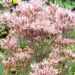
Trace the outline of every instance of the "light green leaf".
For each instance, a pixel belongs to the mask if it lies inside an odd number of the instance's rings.
[[[2,0],[0,0],[0,3],[4,1]]]
[[[0,75],[4,75],[4,65],[1,61],[0,64]]]
[[[4,26],[0,24],[0,32],[1,32],[6,28]]]

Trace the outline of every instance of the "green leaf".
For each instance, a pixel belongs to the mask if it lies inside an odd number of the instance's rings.
[[[65,68],[66,66],[65,71],[65,75],[75,75],[75,61],[71,61],[73,60],[67,62]]]
[[[56,3],[61,6],[63,6],[63,2],[60,0],[56,0]]]
[[[4,1],[2,0],[0,0],[0,3]]]
[[[6,10],[6,7],[3,7],[2,3],[1,5],[2,1],[0,1],[0,11],[2,11]]]
[[[22,37],[19,41],[19,43],[21,47],[22,48],[26,48],[24,47],[29,46],[29,41],[27,39],[23,38]]]
[[[75,72],[75,62],[73,62],[71,68],[71,72]]]
[[[65,8],[72,9],[74,6],[68,3],[64,3]]]
[[[1,61],[0,64],[0,75],[4,75],[4,65]]]
[[[5,29],[4,25],[1,25],[0,23],[0,33],[5,30]]]
[[[75,1],[72,1],[71,3],[75,8]]]
[[[69,33],[67,37],[70,38],[75,38],[75,29],[73,30]]]

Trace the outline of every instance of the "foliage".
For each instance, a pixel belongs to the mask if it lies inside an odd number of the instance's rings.
[[[69,8],[67,9],[71,9],[75,8],[75,1],[73,0],[48,0],[48,2],[51,2],[49,1],[54,2],[58,4],[62,7]]]
[[[4,75],[4,70],[5,72],[4,65],[1,61],[0,63],[0,75]]]

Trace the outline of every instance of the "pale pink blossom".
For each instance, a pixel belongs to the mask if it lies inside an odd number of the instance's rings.
[[[57,69],[53,68],[53,64],[56,64],[58,62],[55,62],[56,60],[53,61],[56,63],[51,62],[54,60],[51,61],[44,60],[44,61],[40,63],[36,63],[31,65],[32,69],[32,72],[30,72],[30,75],[57,75],[58,72]],[[51,65],[51,63],[52,63],[52,64]]]
[[[25,51],[17,53],[14,53],[15,60],[19,61],[17,60],[22,61],[23,61],[31,59],[34,55],[34,51],[30,49],[26,48],[24,49]]]
[[[13,13],[12,14],[8,13],[7,15],[3,14],[1,14],[0,21],[2,24],[6,24],[7,26],[16,30],[19,35],[26,37],[28,35],[30,35],[29,29],[30,31],[31,29],[35,31],[33,32],[37,32],[38,31],[40,35],[40,33],[42,29],[44,33],[53,34],[63,33],[63,30],[67,30],[74,29],[75,27],[75,14],[73,13],[69,10],[62,8],[61,9],[58,5],[54,4],[51,4],[48,8],[48,10],[43,9],[43,5],[41,4],[43,4],[43,0],[39,1],[41,0],[38,0],[34,1],[36,0],[33,0],[29,1],[29,3],[25,3],[25,6],[23,3],[18,5],[16,9],[15,10],[17,14]],[[39,6],[40,5],[42,6]]]
[[[62,36],[58,36],[56,40],[55,41],[56,43],[60,45],[60,44],[63,45],[70,45],[75,43],[75,40],[73,39],[63,38]]]
[[[7,38],[2,40],[2,45],[1,43],[2,47],[3,48],[9,50],[15,50],[17,46],[17,39],[13,38],[11,38],[7,37]]]
[[[52,52],[49,54],[49,57],[55,59],[57,59],[58,55],[59,57],[60,50],[57,48],[53,48]]]

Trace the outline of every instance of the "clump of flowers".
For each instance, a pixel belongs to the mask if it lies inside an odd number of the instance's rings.
[[[32,70],[32,72],[30,72],[30,75],[57,75],[58,73],[58,69],[57,69],[53,67],[54,65],[58,64],[58,59],[57,59],[59,55],[59,50],[57,49],[56,49],[52,50],[52,52],[50,54],[49,60],[48,58],[47,60],[45,59],[41,62],[39,63],[31,64]]]
[[[73,39],[63,38],[61,35],[57,37],[55,41],[55,43],[56,43],[60,45],[60,44],[63,45],[70,45],[75,43],[75,40]]]
[[[0,15],[0,23],[9,28],[9,33],[6,38],[2,39],[0,44],[2,49],[6,50],[8,51],[10,55],[8,60],[4,60],[9,64],[14,63],[15,62],[21,70],[25,70],[26,75],[28,74],[28,72],[31,75],[58,75],[56,74],[64,75],[64,73],[63,68],[64,70],[66,60],[69,60],[70,58],[74,58],[75,56],[73,53],[70,53],[66,51],[64,51],[64,46],[69,46],[73,44],[75,44],[75,39],[67,38],[65,38],[69,31],[75,29],[75,14],[69,10],[62,8],[55,4],[52,4],[52,3],[48,6],[45,5],[46,0],[30,0],[30,1],[26,3],[22,3],[17,6],[13,13],[4,12],[6,13],[1,12]],[[43,48],[43,46],[47,47],[46,43],[48,43],[48,41],[50,42],[51,50],[47,55],[49,55],[48,59],[43,61],[39,62],[34,64],[32,64],[31,63],[33,59],[34,59],[36,55],[40,55],[37,53],[39,52],[41,56],[45,55],[44,49],[48,51],[49,48]],[[29,41],[29,47],[26,48],[26,46],[23,48],[22,49],[19,43],[19,40],[23,38]],[[39,50],[34,47],[37,43],[37,48],[39,44],[40,46],[41,44],[42,51],[41,51],[39,46]],[[29,66],[30,68],[30,63],[31,65],[31,71],[30,71]],[[18,48],[20,48],[20,51],[18,51]],[[11,60],[9,59],[13,59],[13,62]],[[59,65],[57,68],[56,65]],[[41,42],[44,41],[44,43]],[[45,6],[46,8],[43,7]],[[7,65],[6,62],[5,64]]]
[[[57,60],[53,60],[49,61],[45,60],[44,61],[38,64],[39,63],[33,64],[31,65],[32,69],[32,73],[29,74],[32,75],[57,75],[58,73],[57,69],[54,69],[52,65],[55,64],[59,63],[58,62]]]
[[[4,49],[9,50],[15,50],[17,47],[17,40],[18,39],[14,38],[7,37],[7,38],[2,40],[2,44],[1,44]]]

